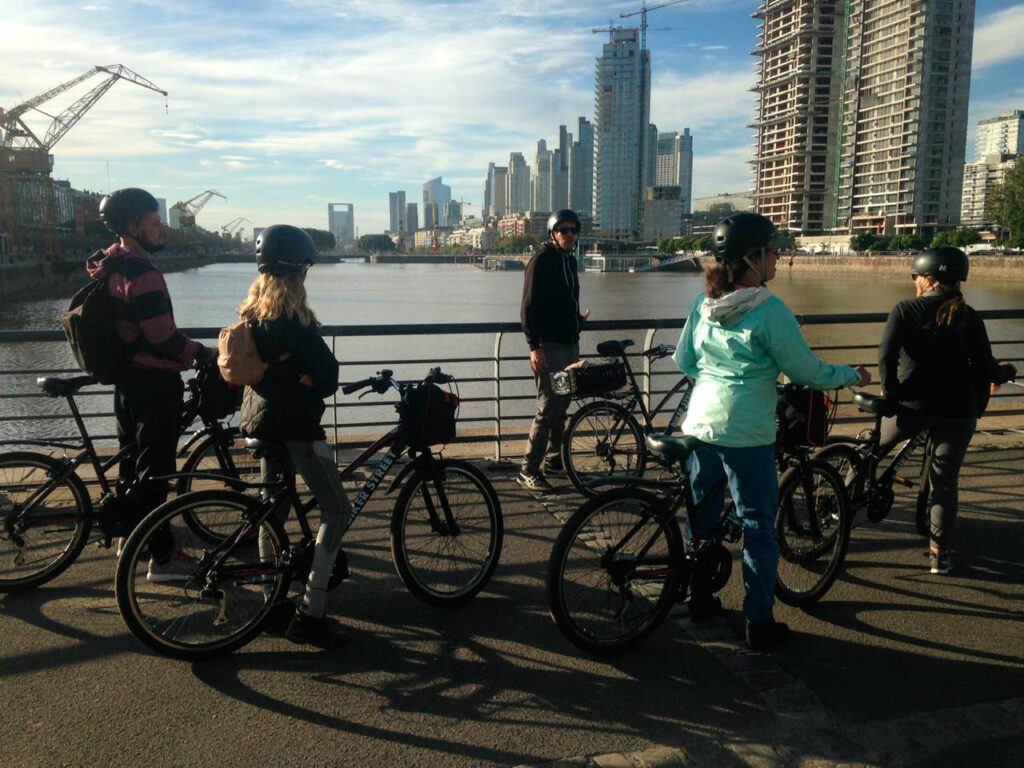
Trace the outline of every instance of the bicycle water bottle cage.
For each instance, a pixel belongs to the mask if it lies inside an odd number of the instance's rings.
[[[853,397],[854,402],[861,411],[885,417],[894,416],[899,405],[895,402],[884,397],[861,392],[856,392]]]
[[[606,356],[619,356],[623,354],[626,349],[635,343],[631,340],[628,339],[624,340],[611,340],[600,342],[597,346],[597,351],[599,355]]]

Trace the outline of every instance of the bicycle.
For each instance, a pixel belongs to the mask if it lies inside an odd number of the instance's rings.
[[[923,430],[902,444],[883,473],[877,473],[882,459],[878,454],[882,418],[895,416],[899,406],[883,397],[857,391],[852,398],[860,411],[874,415],[874,426],[855,438],[829,444],[815,452],[815,457],[832,465],[842,478],[854,513],[864,508],[867,519],[876,524],[888,515],[895,501],[894,485],[898,484],[910,488],[918,487],[915,509],[915,528],[923,536],[929,535],[928,502],[930,491],[930,469],[933,457],[933,449],[928,430]],[[920,474],[916,482],[899,474],[904,463],[920,446],[925,446]]]
[[[107,474],[135,449],[127,445],[105,460],[99,456],[74,398],[82,388],[97,384],[90,376],[38,378],[37,384],[48,397],[65,397],[82,441],[78,443],[56,440],[3,440],[2,444],[53,448],[65,451],[62,457],[34,451],[10,451],[0,454],[0,592],[16,592],[35,588],[57,577],[73,563],[84,548],[94,524],[101,530],[99,545],[109,549],[114,538],[127,536],[137,519],[129,513],[132,490],[138,482],[122,485],[109,479]],[[230,452],[238,431],[204,412],[202,388],[210,371],[202,371],[186,384],[188,395],[183,405],[182,430],[186,430],[198,416],[203,423],[179,454],[185,456],[185,474],[176,475],[180,487],[192,482],[189,473],[214,460],[223,475],[237,476],[240,472]],[[100,493],[94,500],[77,469],[86,464],[92,469]]]
[[[673,473],[671,480],[637,480],[632,487],[615,489],[588,499],[570,518],[559,533],[549,559],[547,585],[550,612],[562,633],[577,647],[595,654],[615,654],[637,646],[661,625],[674,603],[686,601],[691,579],[698,579],[712,594],[726,585],[732,570],[732,554],[723,544],[738,542],[743,531],[731,505],[725,505],[714,532],[701,532],[697,523],[700,508],[726,486],[724,475],[699,501],[695,499],[685,463],[700,441],[692,436],[673,437],[659,434],[645,437],[645,448]],[[780,543],[780,574],[775,587],[776,596],[788,605],[803,606],[819,600],[835,580],[845,555],[847,503],[840,479],[828,464],[808,458],[806,450],[784,451],[789,467],[782,476],[776,527]],[[684,511],[689,538],[684,538],[679,525],[679,510]],[[807,583],[798,583],[797,578],[803,571],[812,575]],[[782,570],[783,561],[793,565],[792,573]]]
[[[626,353],[633,340],[607,340],[597,345],[599,355],[619,358],[625,370],[628,388],[624,393],[605,393],[603,399],[587,402],[571,416],[566,427],[561,452],[563,467],[570,482],[583,496],[591,497],[611,487],[627,485],[644,474],[649,455],[644,437],[657,431],[669,435],[676,431],[688,406],[693,381],[685,375],[667,392],[653,409],[648,408]],[[654,421],[672,397],[681,396],[664,429],[655,429]],[[651,362],[673,355],[674,346],[662,344],[641,353]],[[637,420],[637,410],[643,423]]]
[[[117,567],[115,589],[119,610],[130,631],[149,648],[173,658],[194,660],[215,658],[244,646],[261,632],[273,606],[285,599],[290,583],[307,575],[315,536],[306,519],[317,501],[300,499],[292,476],[280,484],[251,483],[223,477],[230,489],[193,491],[169,501],[148,515],[129,537]],[[416,433],[426,415],[414,406],[414,393],[423,387],[453,380],[435,367],[422,382],[397,383],[389,370],[341,388],[346,395],[366,388],[381,395],[393,388],[399,393],[399,422],[340,472],[343,481],[384,448],[388,449],[353,500],[350,528],[404,451],[410,459],[391,482],[387,493],[401,487],[392,513],[390,532],[393,562],[405,587],[420,600],[437,606],[455,606],[470,600],[486,586],[498,565],[503,541],[503,523],[499,498],[485,475],[470,462],[436,456]],[[148,582],[148,541],[170,527],[180,548],[196,560],[193,574],[180,582]],[[293,545],[274,510],[286,499],[296,511],[302,535]],[[187,519],[196,518],[217,535],[215,542],[196,533]],[[344,554],[335,563],[332,586],[348,575]],[[273,441],[249,441],[257,452],[275,449]],[[262,488],[263,498],[255,498],[244,491]]]

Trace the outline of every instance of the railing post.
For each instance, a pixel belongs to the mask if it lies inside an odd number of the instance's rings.
[[[332,419],[333,445],[334,460],[336,464],[340,464],[339,449],[340,437],[338,427],[338,399],[337,401],[339,387],[332,395]],[[337,343],[338,335],[332,333],[331,338],[331,351],[336,360],[338,359],[337,348]]]
[[[651,388],[652,386],[652,364],[650,358],[644,354],[644,377],[645,381],[643,391],[643,395],[645,398],[647,407],[649,410],[652,406]],[[654,336],[657,332],[657,328],[649,328],[646,330],[643,350],[650,349],[653,343]]]
[[[503,332],[499,331],[495,334],[494,355],[494,394],[495,402],[494,406],[495,424],[495,462],[501,461],[502,420],[501,407],[501,344],[503,336]]]

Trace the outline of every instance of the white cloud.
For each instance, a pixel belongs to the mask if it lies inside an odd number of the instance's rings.
[[[977,21],[975,29],[972,66],[975,70],[979,70],[1024,57],[1024,46],[1021,42],[1024,37],[1024,2],[998,12]]]

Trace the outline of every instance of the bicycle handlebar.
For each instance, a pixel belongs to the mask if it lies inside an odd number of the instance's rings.
[[[402,390],[411,385],[411,383],[394,382],[393,377],[393,370],[383,369],[377,375],[355,382],[343,385],[341,389],[343,394],[348,395],[365,388],[370,388],[377,393],[382,394],[392,387]],[[439,366],[431,369],[421,383],[445,384],[454,381],[454,377],[443,372]]]
[[[675,351],[675,345],[660,344],[645,351],[644,354],[652,359],[659,359],[673,355]]]

